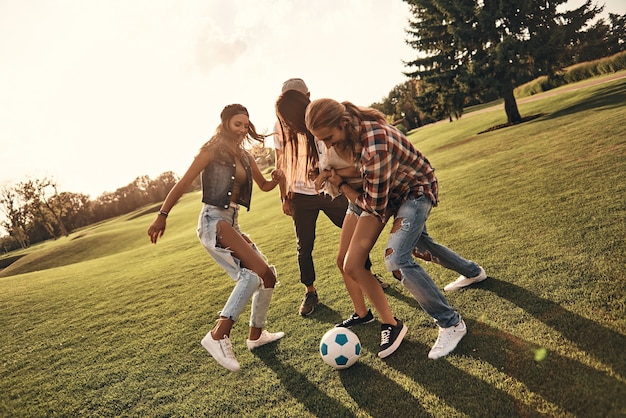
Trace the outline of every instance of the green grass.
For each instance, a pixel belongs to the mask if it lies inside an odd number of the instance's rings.
[[[296,315],[304,288],[298,281],[293,228],[290,219],[282,215],[276,190],[269,193],[254,192],[251,212],[241,212],[240,223],[279,271],[279,282],[272,305],[268,329],[286,331],[284,340],[249,353],[246,347],[248,309],[233,330],[232,339],[242,370],[232,374],[219,366],[198,343],[215,322],[233,284],[200,246],[194,233],[200,205],[198,192],[185,195],[170,215],[165,237],[154,247],[145,233],[154,216],[145,209],[8,256],[25,255],[0,273],[0,322],[1,326],[0,409],[1,417],[86,416],[212,416],[343,417],[624,416],[626,412],[626,294],[623,280],[626,274],[626,179],[626,83],[624,79],[521,104],[522,115],[544,114],[530,122],[478,135],[489,127],[506,122],[503,109],[470,113],[457,122],[436,124],[416,130],[410,137],[436,167],[441,187],[441,203],[428,220],[429,232],[435,239],[483,265],[491,278],[467,290],[445,295],[468,323],[469,332],[452,355],[434,362],[426,358],[437,332],[433,323],[400,284],[385,273],[388,298],[396,315],[407,323],[409,331],[399,350],[383,362],[376,355],[380,335],[377,323],[356,329],[365,350],[358,364],[338,373],[323,363],[317,351],[320,336],[336,322],[353,312],[334,261],[340,231],[321,215],[315,252],[318,289],[322,303],[308,319]],[[454,273],[432,264],[424,265],[440,288],[456,277]],[[375,272],[382,273],[386,231],[372,254]]]

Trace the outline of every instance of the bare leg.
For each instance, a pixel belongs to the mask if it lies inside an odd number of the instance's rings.
[[[234,321],[226,317],[221,316],[214,328],[211,332],[212,338],[215,340],[219,340],[226,336],[230,337],[230,334]]]
[[[337,264],[344,280],[344,284],[353,303],[354,311],[359,317],[363,317],[367,315],[368,311],[362,289],[357,281],[346,273],[344,269],[345,257],[358,221],[358,217],[353,214],[348,214],[345,218],[342,226],[337,260]],[[368,271],[371,276],[371,271]]]
[[[395,326],[397,323],[393,315],[386,297],[379,283],[373,276],[370,271],[365,269],[365,261],[383,229],[385,225],[373,216],[360,216],[358,220],[348,248],[344,262],[344,270],[347,275],[355,280],[374,306],[379,316],[382,323]]]
[[[244,267],[256,273],[262,279],[264,287],[269,288],[274,288],[276,281],[276,277],[260,254],[252,248],[251,243],[248,239],[237,232],[234,228],[224,221],[220,221],[218,224],[217,239],[219,244],[224,248],[228,248]]]

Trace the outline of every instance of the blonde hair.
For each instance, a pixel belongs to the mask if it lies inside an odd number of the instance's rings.
[[[332,99],[325,98],[315,100],[308,105],[305,116],[305,123],[309,131],[313,131],[322,128],[342,127],[342,122],[348,122],[343,125],[347,131],[346,138],[348,142],[352,145],[359,140],[354,127],[354,123],[360,121],[377,121],[381,123],[387,123],[384,114],[377,109],[357,106],[348,101],[340,103]]]

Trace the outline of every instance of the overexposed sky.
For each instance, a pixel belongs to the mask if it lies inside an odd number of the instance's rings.
[[[383,99],[393,87],[405,81],[403,61],[414,59],[415,51],[405,44],[405,30],[409,16],[408,5],[399,0],[0,0],[0,187],[31,178],[53,177],[62,191],[89,194],[92,199],[130,183],[141,174],[154,178],[169,169],[182,176],[199,148],[215,130],[222,107],[233,102],[245,105],[259,131],[271,131],[274,120],[274,103],[286,78],[301,77],[307,82],[313,98],[326,97],[367,105]],[[607,0],[607,11],[626,14],[626,0]]]
[[[299,76],[306,81],[314,98],[327,97],[368,105],[385,97],[394,86],[405,81],[403,61],[412,59],[413,50],[405,44],[404,29],[409,16],[407,3],[397,0],[0,0],[0,185],[47,176],[55,178],[61,191],[89,194],[92,198],[126,185],[142,174],[154,178],[169,169],[182,176],[201,145],[211,136],[219,122],[219,113],[226,104],[241,103],[249,109],[251,119],[259,131],[271,131],[275,119],[274,104],[284,80]]]

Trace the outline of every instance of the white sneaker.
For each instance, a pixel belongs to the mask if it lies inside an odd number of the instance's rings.
[[[271,333],[266,330],[263,330],[260,336],[257,340],[253,340],[247,339],[246,342],[248,349],[251,350],[272,342],[276,341],[285,336],[284,332]]]
[[[461,319],[455,326],[444,328],[440,327],[438,337],[434,345],[427,356],[431,359],[437,359],[445,356],[454,350],[460,341],[466,334],[467,330],[465,322]]]
[[[474,277],[468,278],[462,275],[459,278],[445,286],[444,289],[446,291],[452,291],[457,290],[475,283],[481,282],[487,278],[487,275],[484,269],[480,266],[480,271],[478,275]]]
[[[225,335],[223,339],[219,340],[213,339],[210,331],[201,341],[202,346],[205,348],[218,363],[227,369],[234,372],[240,370],[240,366],[236,358],[229,338]]]

